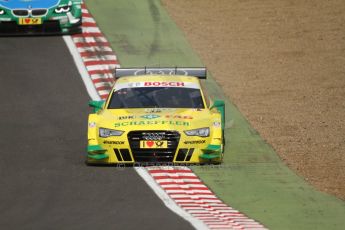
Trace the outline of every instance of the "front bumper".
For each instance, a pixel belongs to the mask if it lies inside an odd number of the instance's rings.
[[[0,36],[15,36],[46,35],[54,35],[75,34],[83,32],[81,28],[82,22],[81,20],[78,22],[66,28],[61,28],[60,23],[58,20],[48,20],[43,22],[43,24],[39,25],[18,25],[17,22],[13,21],[4,21],[0,22]]]
[[[159,148],[142,149],[139,145],[140,140],[143,140],[141,134],[144,131],[133,131],[128,133],[127,138],[122,139],[119,137],[100,140],[89,140],[87,163],[92,164],[143,164],[193,164],[216,163],[222,163],[222,151],[221,140],[217,139],[218,143],[209,144],[214,140],[211,138],[206,138],[196,137],[192,140],[187,140],[176,131],[155,131],[158,132],[164,132],[165,134],[164,140],[168,141],[168,147],[163,149]]]

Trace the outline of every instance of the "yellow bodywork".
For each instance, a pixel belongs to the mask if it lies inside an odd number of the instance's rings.
[[[88,127],[88,153],[87,162],[91,164],[99,164],[138,163],[135,148],[143,155],[147,150],[148,161],[143,161],[148,163],[159,162],[160,154],[163,156],[168,143],[164,139],[164,135],[175,135],[179,136],[176,146],[171,163],[187,164],[204,163],[220,163],[222,159],[223,137],[221,113],[215,108],[211,109],[207,108],[207,104],[201,89],[199,79],[195,77],[183,76],[144,75],[119,78],[116,82],[115,85],[103,107],[95,113],[89,114]],[[197,85],[200,89],[205,105],[205,109],[183,108],[149,108],[107,109],[112,92],[116,91],[116,85],[127,84],[136,84],[139,82],[168,82],[190,84]],[[209,126],[210,132],[208,137],[192,136],[188,136],[184,131],[196,129],[204,128]],[[100,137],[99,132],[100,127],[124,132],[119,136]],[[145,140],[135,137],[135,133],[140,133],[140,135],[162,135],[164,140]],[[132,147],[135,140],[136,142],[136,148]]]

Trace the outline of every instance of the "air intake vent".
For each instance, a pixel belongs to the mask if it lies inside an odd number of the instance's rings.
[[[132,158],[130,154],[128,149],[114,149],[115,154],[119,162],[120,161],[132,161]]]
[[[194,150],[194,148],[187,149],[183,148],[182,148],[180,149],[179,149],[176,159],[176,161],[190,161],[191,158],[193,154]]]

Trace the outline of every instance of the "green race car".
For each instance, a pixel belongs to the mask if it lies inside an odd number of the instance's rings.
[[[81,5],[83,0],[0,0],[0,35],[23,35],[56,34],[73,34],[81,32],[82,16]]]

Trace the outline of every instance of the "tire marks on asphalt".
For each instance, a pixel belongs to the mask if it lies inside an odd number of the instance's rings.
[[[81,34],[73,35],[72,39],[79,53],[89,75],[101,99],[105,100],[107,98],[109,91],[112,87],[114,80],[113,74],[115,70],[115,68],[120,67],[118,59],[107,40],[101,32],[92,16],[91,15],[84,5],[82,10],[83,20],[82,31],[84,32]]]

